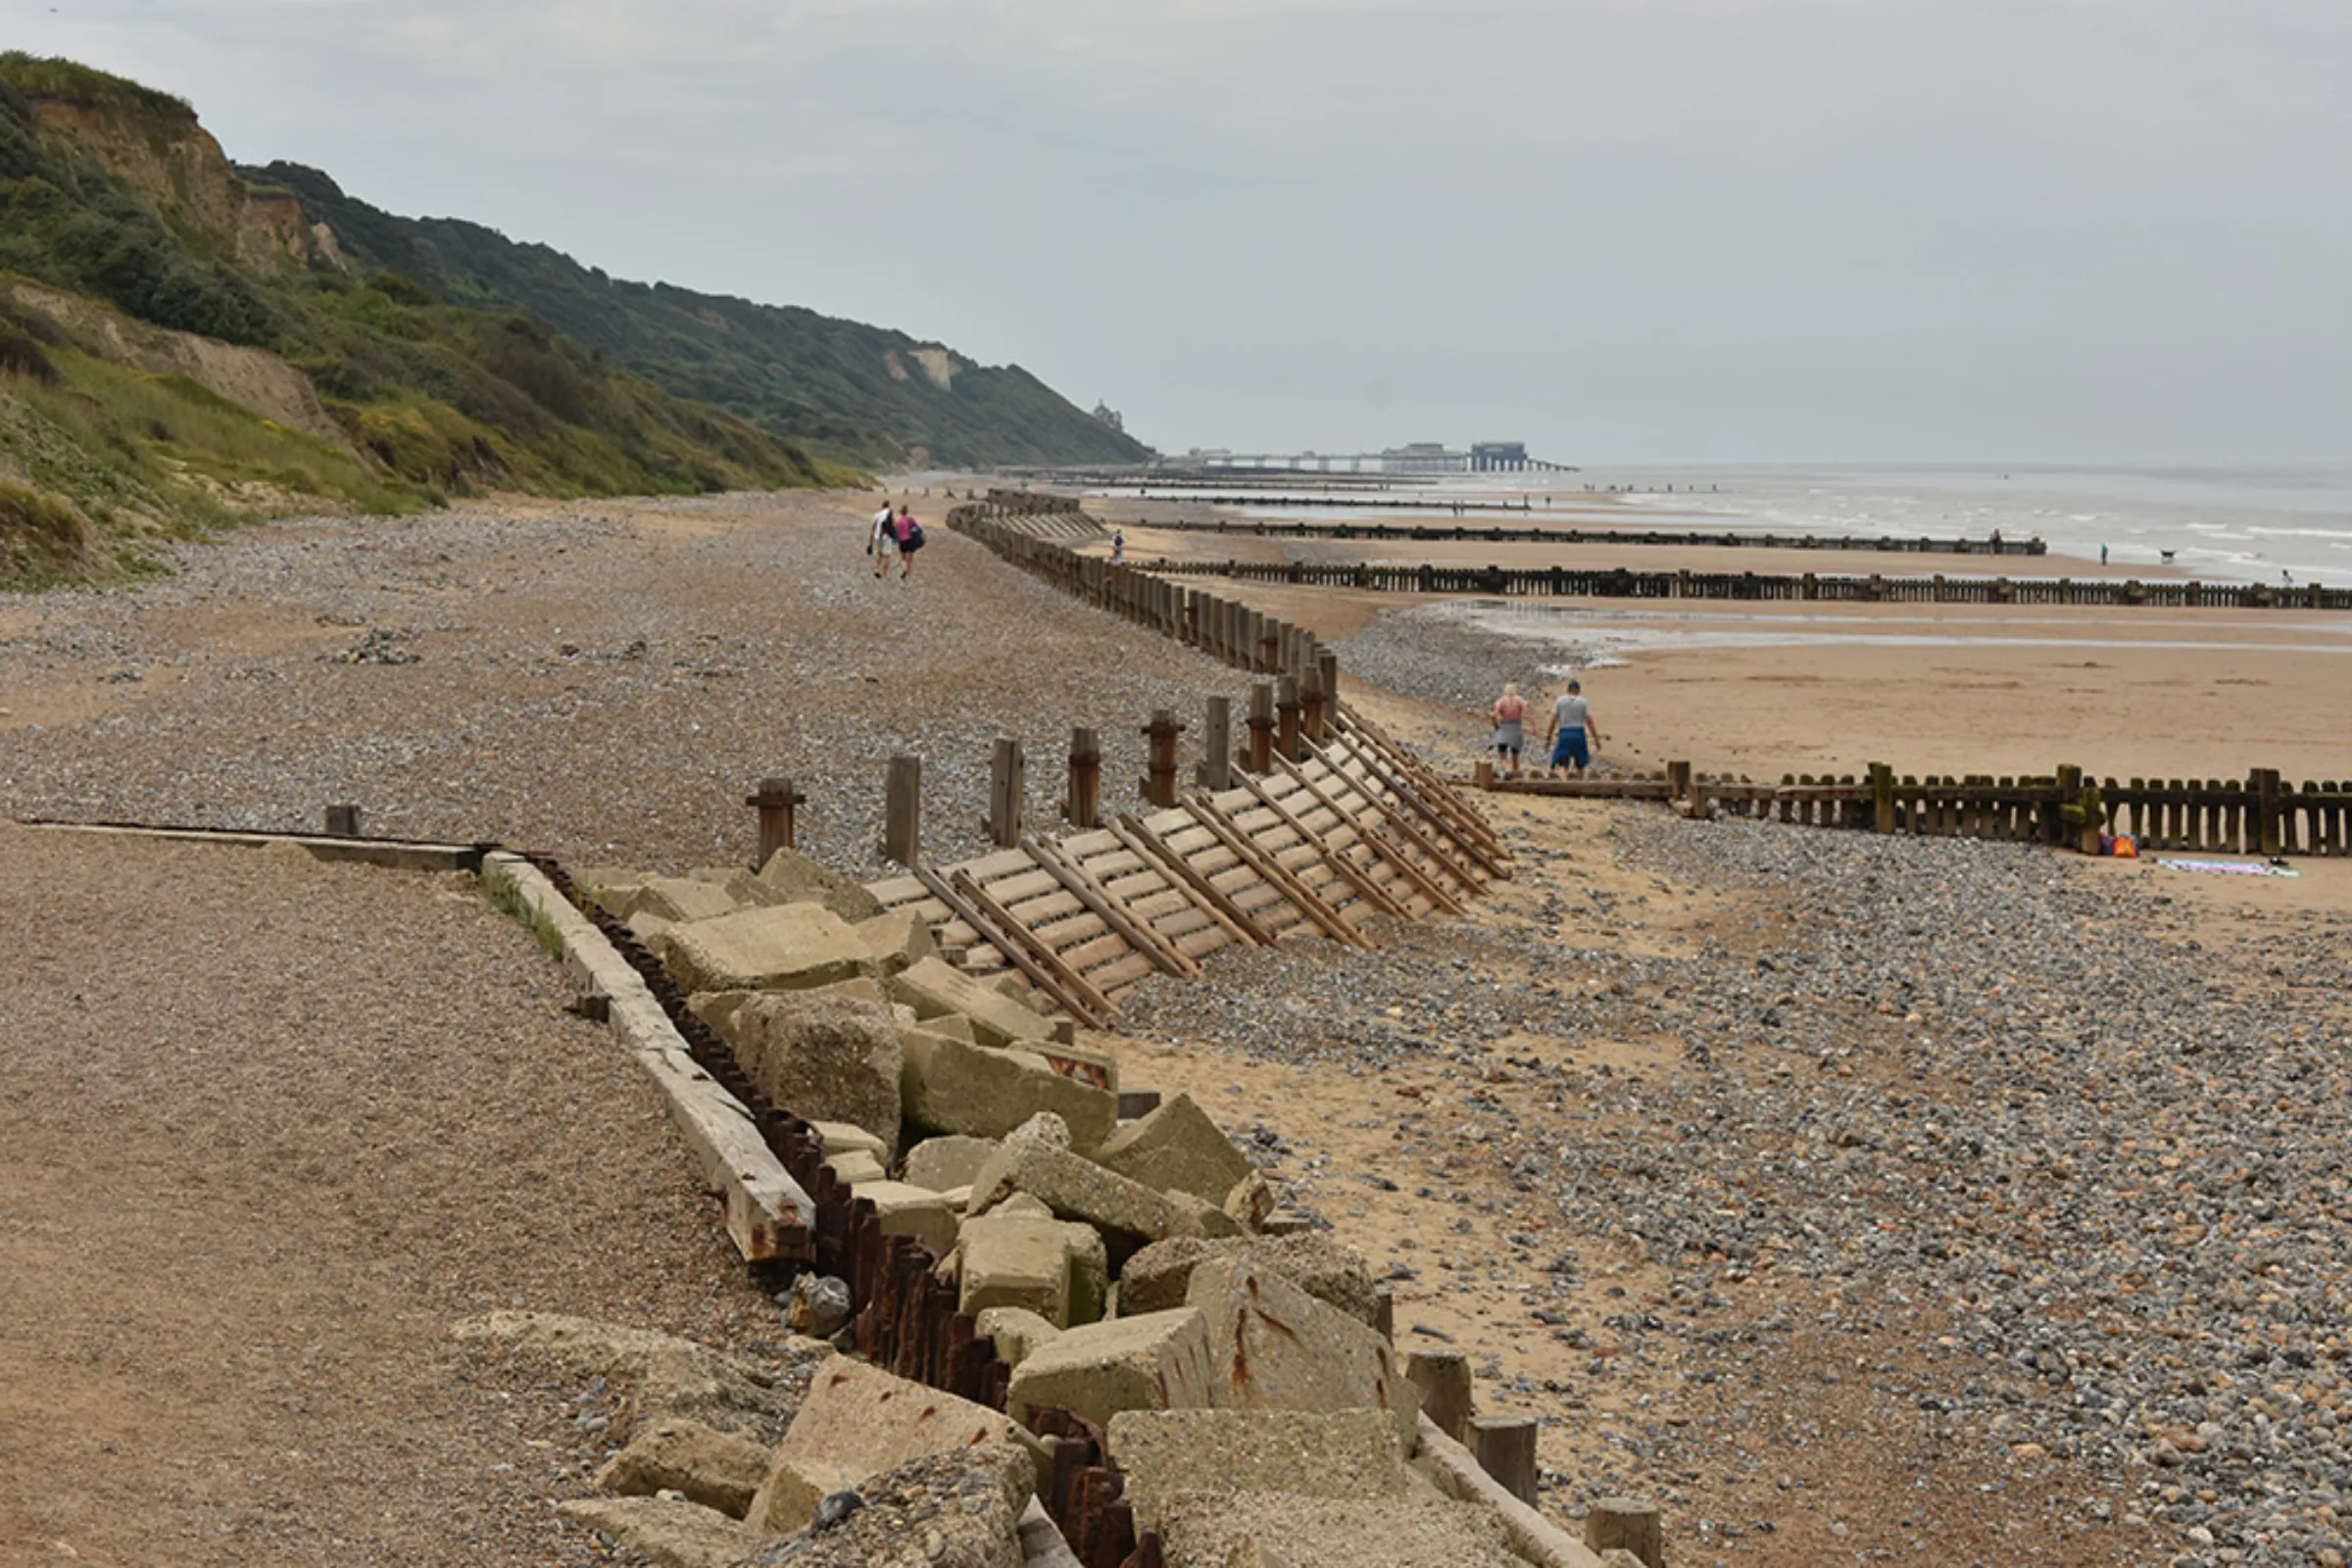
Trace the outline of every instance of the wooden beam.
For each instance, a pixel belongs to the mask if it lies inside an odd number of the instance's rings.
[[[1399,916],[1409,916],[1409,911],[1358,866],[1321,835],[1308,827],[1298,816],[1277,802],[1255,778],[1244,773],[1237,775],[1239,782],[1279,819],[1318,852],[1335,872],[1349,884],[1361,898],[1377,909]],[[1278,759],[1285,766],[1290,765],[1287,759]]]
[[[1285,760],[1280,764],[1281,769],[1329,808],[1352,822],[1364,843],[1440,909],[1448,913],[1460,913],[1465,906],[1446,889],[1379,831],[1369,817],[1382,808],[1349,780],[1349,789],[1365,807],[1363,814],[1343,808],[1335,796],[1310,779],[1301,767]],[[1332,770],[1330,776],[1345,780],[1347,776]]]
[[[1040,964],[1032,950],[1035,939],[1021,940],[1029,935],[1008,919],[1002,924],[983,909],[981,902],[967,897],[965,888],[977,889],[968,876],[958,870],[956,883],[924,865],[913,869],[928,891],[985,941],[996,947],[1004,957],[1075,1018],[1093,1027],[1101,1027],[1101,1017],[1080,994],[1065,989],[1054,969],[1066,966]]]
[[[1335,940],[1369,950],[1377,945],[1256,844],[1210,800],[1196,794],[1181,803],[1187,811],[1307,918]]]
[[[1467,858],[1495,879],[1508,879],[1509,869],[1500,857],[1468,834],[1444,811],[1416,792],[1410,783],[1396,775],[1354,732],[1343,730],[1339,737],[1340,745],[1349,750],[1383,787],[1395,796],[1398,805],[1421,816],[1438,833],[1450,840]],[[1392,822],[1402,820],[1396,810],[1389,811]]]
[[[1114,835],[1133,853],[1162,874],[1171,887],[1186,895],[1196,907],[1222,926],[1240,945],[1247,947],[1271,947],[1275,939],[1255,919],[1189,863],[1184,857],[1167,846],[1131,813],[1122,813],[1109,824]]]
[[[1456,882],[1465,895],[1475,896],[1480,887],[1479,868],[1461,854],[1449,850],[1421,829],[1401,801],[1396,804],[1378,803],[1386,826],[1394,830]],[[1344,777],[1349,776],[1335,766],[1334,770]],[[1326,757],[1326,766],[1333,765]]]
[[[1125,908],[1108,890],[1051,841],[1031,836],[1023,839],[1022,847],[1092,912],[1163,973],[1187,978],[1199,975],[1200,967]]]

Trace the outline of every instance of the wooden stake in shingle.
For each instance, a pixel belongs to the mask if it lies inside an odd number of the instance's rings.
[[[1098,734],[1093,728],[1073,727],[1068,760],[1069,782],[1063,812],[1073,827],[1091,830],[1101,824],[1101,773],[1102,758]]]
[[[890,859],[911,869],[917,862],[919,846],[920,789],[920,759],[903,755],[892,758],[887,766],[885,792],[884,855]]]
[[[746,799],[746,805],[755,808],[758,813],[758,848],[753,869],[764,867],[781,850],[795,848],[797,839],[796,816],[797,806],[806,803],[806,797],[797,791],[790,777],[768,777],[760,780],[756,791]]]

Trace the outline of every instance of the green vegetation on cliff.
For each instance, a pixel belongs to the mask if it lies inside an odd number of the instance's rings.
[[[73,63],[0,53],[0,580],[45,580],[105,572],[135,557],[140,538],[193,531],[247,516],[333,509],[412,511],[471,490],[512,489],[553,495],[687,492],[842,482],[855,475],[721,409],[671,394],[514,305],[449,300],[402,275],[354,276],[330,241],[301,222],[288,198],[241,182],[184,103]]]
[[[397,271],[460,303],[526,311],[676,394],[722,406],[777,435],[845,461],[875,466],[1123,462],[1147,456],[1147,447],[1086,414],[1019,367],[982,368],[905,333],[787,307],[612,278],[547,246],[517,243],[474,222],[399,218],[347,195],[324,173],[296,165],[277,163],[243,172],[249,179],[297,194],[307,217],[332,227],[344,255],[364,268]]]

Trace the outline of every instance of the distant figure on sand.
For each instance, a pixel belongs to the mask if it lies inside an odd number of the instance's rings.
[[[1525,718],[1528,706],[1515,683],[1506,683],[1500,696],[1492,707],[1493,737],[1492,744],[1506,777],[1517,777],[1520,771]]]
[[[1590,702],[1581,695],[1581,682],[1571,678],[1564,693],[1555,701],[1545,742],[1551,747],[1549,772],[1558,777],[1564,768],[1573,768],[1573,776],[1582,777],[1592,762],[1592,750],[1601,743]]]
[[[2103,543],[2100,549],[2100,563],[2103,566],[2108,564],[2109,556],[2109,547]]]
[[[1111,542],[1112,546],[1110,559],[1111,564],[1123,564],[1125,560],[1126,540],[1123,529],[1114,529]]]
[[[886,502],[870,520],[866,552],[874,561],[873,574],[877,580],[886,575],[889,562],[898,555],[898,543],[894,525],[894,509]]]
[[[902,581],[910,580],[912,556],[925,544],[923,531],[906,504],[902,503],[892,526],[902,566]]]

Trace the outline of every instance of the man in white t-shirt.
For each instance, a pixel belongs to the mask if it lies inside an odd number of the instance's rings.
[[[899,544],[894,526],[895,515],[893,508],[886,502],[870,520],[867,553],[874,558],[874,576],[878,579],[886,576],[890,561],[899,556]]]
[[[1553,776],[1561,776],[1564,769],[1573,769],[1571,776],[1582,777],[1592,762],[1592,750],[1600,744],[1601,738],[1593,721],[1591,703],[1581,695],[1581,682],[1571,678],[1564,694],[1555,700],[1546,735],[1546,743],[1552,746],[1549,770]]]

